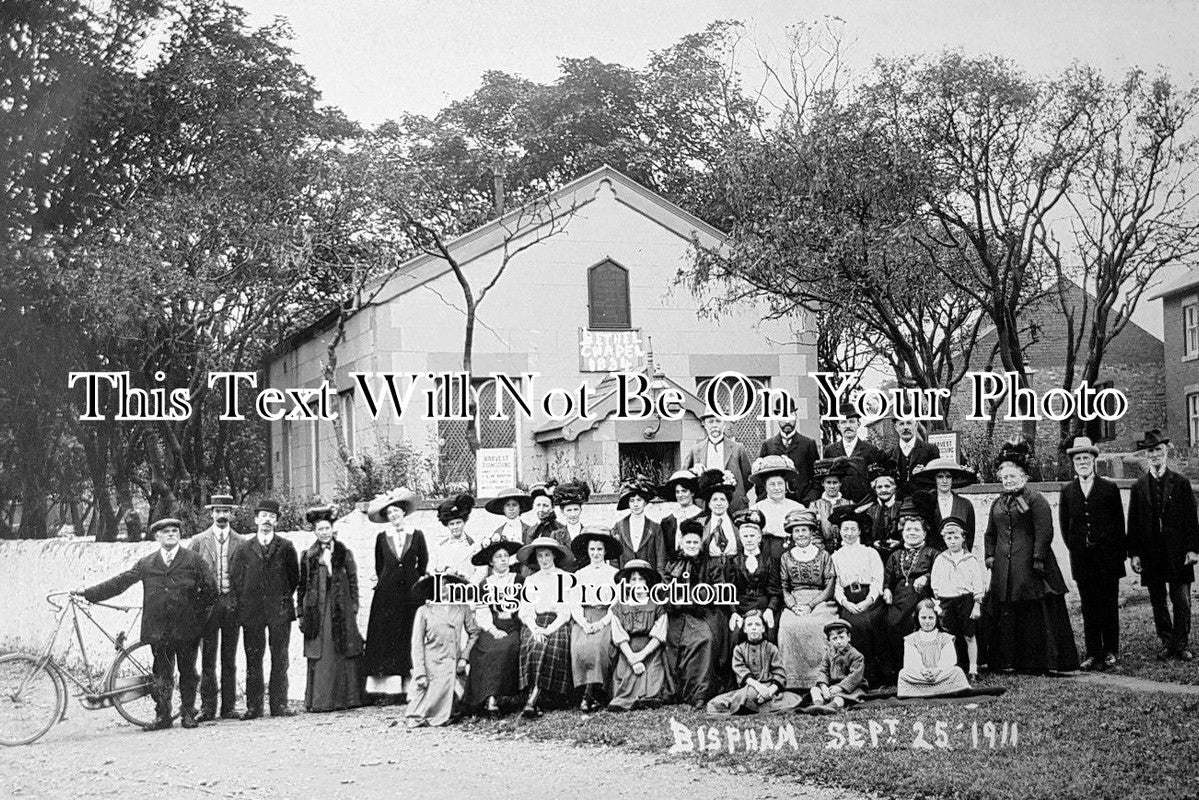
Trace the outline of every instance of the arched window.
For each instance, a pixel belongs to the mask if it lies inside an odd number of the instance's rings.
[[[610,260],[606,260],[589,268],[588,279],[589,328],[595,330],[628,330],[632,328],[628,272],[625,268]]]

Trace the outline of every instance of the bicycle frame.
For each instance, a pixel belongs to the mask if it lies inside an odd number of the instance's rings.
[[[53,632],[39,657],[39,665],[49,666],[61,678],[69,679],[81,691],[80,702],[91,711],[111,706],[113,697],[122,694],[126,689],[118,688],[105,692],[94,677],[79,619],[80,612],[112,643],[116,652],[130,652],[125,648],[126,632],[122,631],[114,638],[77,599],[71,596],[58,613]],[[53,649],[68,613],[71,617],[75,638],[79,645],[84,667],[85,683],[53,658]],[[94,605],[126,611],[135,611],[139,614],[142,609],[98,603]],[[131,624],[136,622],[136,613]],[[150,670],[145,670],[146,674],[150,674]]]

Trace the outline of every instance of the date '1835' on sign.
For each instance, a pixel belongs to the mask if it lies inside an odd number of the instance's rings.
[[[1018,723],[1009,721],[997,722],[992,721],[965,723],[954,723],[944,720],[930,722],[916,721],[902,729],[898,719],[884,719],[865,722],[829,722],[826,749],[838,750],[848,748],[908,747],[919,750],[950,749],[996,749],[1017,747],[1019,740]]]

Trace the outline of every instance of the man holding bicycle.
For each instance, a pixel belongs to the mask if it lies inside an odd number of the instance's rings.
[[[165,518],[152,523],[151,530],[160,545],[159,550],[139,560],[128,570],[95,586],[73,592],[91,602],[100,602],[119,595],[139,581],[143,583],[143,608],[141,640],[150,644],[153,655],[154,697],[156,704],[156,721],[151,730],[171,728],[175,669],[178,665],[182,724],[184,728],[197,728],[195,701],[199,680],[196,663],[201,638],[216,597],[217,587],[211,570],[199,555],[179,546],[182,524],[178,519]]]

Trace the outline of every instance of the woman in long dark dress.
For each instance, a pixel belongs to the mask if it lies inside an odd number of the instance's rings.
[[[357,662],[363,651],[363,641],[357,625],[359,602],[357,568],[352,552],[334,537],[334,509],[330,506],[308,509],[306,520],[315,526],[316,542],[302,555],[300,583],[297,594],[301,628],[304,638],[304,654],[308,662],[305,709],[310,712],[339,710],[361,706],[361,689]]]
[[[416,500],[415,494],[406,488],[399,488],[375,498],[368,508],[368,517],[372,522],[389,524],[389,528],[378,535],[375,548],[375,565],[377,583],[372,601],[362,670],[367,676],[366,691],[374,696],[377,702],[406,703],[405,684],[411,670],[411,641],[414,617],[420,605],[413,597],[412,589],[428,567],[428,550],[422,531],[408,528],[404,523]]]
[[[717,669],[729,635],[727,617],[724,611],[713,605],[701,603],[672,603],[667,606],[668,624],[666,646],[667,683],[675,700],[701,710],[717,692]],[[704,546],[704,523],[697,519],[689,519],[680,523],[677,556],[668,562],[664,582],[690,587],[691,592],[698,586],[709,587],[724,580],[723,569],[718,560],[709,556]]]
[[[884,666],[888,685],[894,682],[903,665],[905,653],[905,638],[916,629],[917,606],[923,600],[932,598],[931,571],[939,551],[926,543],[927,534],[926,523],[918,507],[910,497],[904,500],[899,512],[899,522],[903,546],[891,554],[884,568],[884,587],[883,598],[888,607],[885,619],[885,635],[886,645]]]
[[[1010,670],[1038,674],[1078,670],[1079,658],[1065,601],[1066,585],[1052,548],[1054,533],[1051,508],[1043,495],[1025,486],[1029,480],[1028,447],[1021,443],[1005,445],[995,460],[1003,492],[991,507],[985,537],[986,566],[992,570],[990,589],[998,614],[998,640],[989,651],[989,666],[994,670]]]
[[[516,607],[498,602],[477,607],[474,613],[481,632],[470,655],[470,667],[466,690],[465,705],[469,708],[481,708],[487,714],[498,714],[501,710],[501,701],[520,694],[520,650],[521,646],[520,623]],[[483,590],[492,590],[498,599],[509,593],[517,605],[519,600],[515,594],[523,580],[511,566],[511,557],[519,551],[521,544],[499,539],[477,553],[471,562],[477,566],[488,565],[488,574],[482,583]]]

